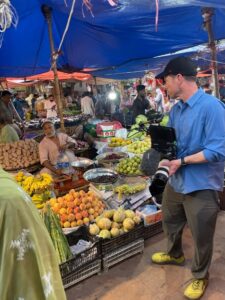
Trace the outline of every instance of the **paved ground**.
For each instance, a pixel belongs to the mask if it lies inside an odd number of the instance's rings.
[[[144,253],[133,257],[111,268],[107,273],[94,276],[74,286],[66,291],[68,300],[155,300],[180,300],[185,299],[183,296],[183,290],[191,278],[190,268],[193,251],[193,246],[191,236],[189,230],[185,229],[183,241],[185,255],[187,262],[185,267],[171,266],[158,266],[151,263],[150,258],[151,254],[156,251],[165,249],[166,242],[163,233],[156,236],[146,241]],[[225,300],[225,212],[221,212],[218,219],[215,238],[213,259],[210,271],[210,280],[209,285],[202,300]]]

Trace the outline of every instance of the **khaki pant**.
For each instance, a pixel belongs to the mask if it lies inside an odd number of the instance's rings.
[[[208,276],[208,271],[211,262],[213,249],[213,239],[215,230],[217,215],[219,209],[218,196],[216,191],[210,190],[206,190],[196,191],[186,195],[175,192],[171,186],[167,183],[163,196],[162,208],[163,216],[163,228],[168,240],[168,246],[167,253],[175,257],[179,257],[183,255],[182,242],[182,232],[185,225],[187,223],[191,231],[194,242],[195,252],[192,264],[192,273],[194,277],[198,279],[205,278]]]

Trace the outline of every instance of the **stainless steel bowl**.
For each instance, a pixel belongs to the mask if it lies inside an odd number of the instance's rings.
[[[78,158],[78,159],[72,162],[71,165],[73,167],[82,168],[86,168],[94,164],[94,161],[87,158]]]
[[[83,174],[83,178],[87,181],[91,182],[95,184],[105,184],[114,183],[117,181],[118,177],[118,173],[115,171],[110,169],[104,168],[95,168],[97,169],[92,169],[87,171]],[[112,177],[112,181],[110,183],[110,180],[104,181],[104,179],[97,183],[95,180],[97,178],[101,176],[107,176]]]

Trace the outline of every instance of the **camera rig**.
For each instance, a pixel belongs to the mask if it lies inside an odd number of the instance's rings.
[[[147,132],[151,137],[152,148],[161,153],[161,159],[166,159],[171,160],[176,159],[176,136],[174,128],[157,125],[150,125],[147,131]]]

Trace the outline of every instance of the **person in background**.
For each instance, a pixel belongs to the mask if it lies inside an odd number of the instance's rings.
[[[210,85],[211,84],[207,83],[203,85],[203,89],[205,93],[210,94],[212,94],[212,89],[211,91]]]
[[[134,120],[139,114],[143,115],[145,114],[145,110],[148,110],[150,107],[150,102],[146,99],[146,95],[145,86],[143,85],[139,85],[136,87],[137,91],[137,96],[133,103],[132,107],[133,115]]]
[[[81,99],[81,110],[83,114],[89,115],[94,118],[95,112],[94,104],[92,99],[89,95],[89,92],[84,92]]]
[[[165,166],[169,167],[169,173],[170,177],[163,194],[162,208],[163,218],[163,228],[168,240],[166,252],[159,252],[152,255],[152,262],[160,265],[167,264],[173,264],[182,266],[185,262],[182,244],[182,233],[187,222],[192,234],[195,252],[191,268],[193,279],[184,292],[184,296],[189,299],[199,299],[204,293],[208,283],[210,266],[213,252],[213,241],[219,204],[217,191],[223,190],[224,178],[225,144],[225,105],[215,97],[205,93],[201,88],[199,89],[196,83],[197,68],[189,57],[178,57],[169,62],[162,73],[156,77],[164,79],[166,88],[169,96],[173,99],[180,98],[179,102],[173,106],[169,116],[168,126],[175,129],[177,142],[177,158],[170,161],[161,161],[161,167]]]
[[[12,102],[12,93],[7,90],[5,90],[1,92],[0,101],[0,116],[2,116],[7,124],[11,125],[16,131],[20,138],[23,135],[21,130],[17,124],[16,125],[15,121],[22,124],[23,122],[16,110]]]
[[[95,107],[95,113],[96,117],[101,119],[104,118],[104,117],[106,113],[106,103],[105,103],[106,101],[104,96],[99,93],[96,96],[97,102],[96,100]]]
[[[36,108],[36,104],[37,100],[39,97],[39,95],[35,93],[32,98],[31,101],[32,114],[32,118],[35,118],[37,115]]]
[[[0,285],[0,300],[19,299],[46,300],[66,300],[65,292],[63,286],[55,250],[52,241],[43,221],[40,216],[30,197],[25,192],[16,181],[13,176],[3,170],[0,165],[0,259],[1,263],[0,268],[0,280],[5,283]]]
[[[18,93],[16,93],[15,95],[14,93],[13,104],[14,106],[21,119],[23,120],[25,119],[24,106],[22,102],[22,99],[20,98]]]
[[[73,99],[70,94],[66,93],[64,95],[66,107],[68,108],[72,106],[73,102]]]
[[[89,96],[92,100],[94,104],[94,106],[95,106],[97,99],[94,94],[93,91],[90,91],[89,94]]]
[[[46,111],[46,117],[48,118],[52,118],[57,117],[57,106],[55,101],[53,95],[49,95],[47,99],[44,102],[44,108]]]
[[[155,95],[154,102],[155,100],[156,111],[159,113],[164,113],[164,96],[159,86],[158,85],[155,91]]]
[[[2,115],[0,115],[0,144],[3,143],[11,143],[19,140],[19,137],[17,133],[13,127],[11,125],[7,124],[7,122],[4,116]]]
[[[54,124],[50,120],[46,120],[42,126],[45,136],[42,140],[39,145],[39,150],[40,164],[44,167],[40,173],[48,173],[52,175],[62,175],[62,171],[56,168],[57,163],[59,155],[61,151],[65,151],[70,161],[74,161],[76,158],[72,151],[69,150],[69,148],[73,148],[77,144],[76,140],[63,133],[57,133],[54,127]]]
[[[221,78],[219,81],[219,89],[220,99],[224,104],[225,102],[225,89],[224,82]]]

